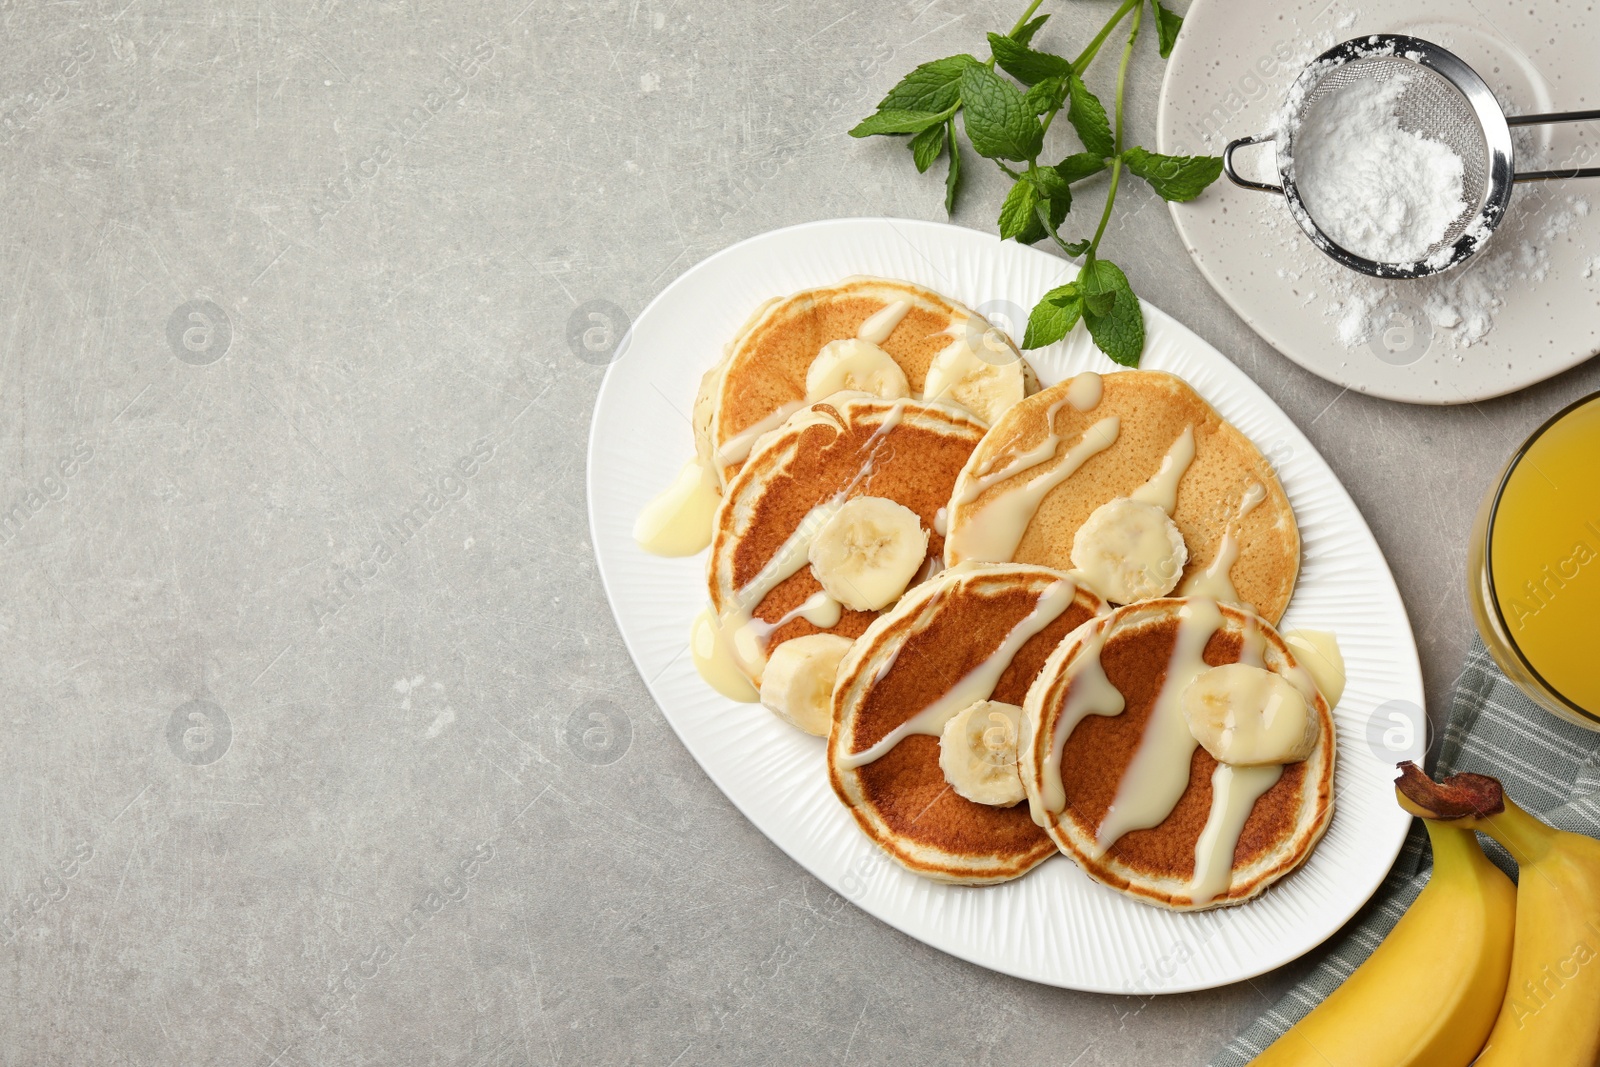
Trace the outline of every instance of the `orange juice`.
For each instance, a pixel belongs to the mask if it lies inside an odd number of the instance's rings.
[[[1468,573],[1472,611],[1489,650],[1502,669],[1538,703],[1570,720],[1600,731],[1600,396],[1599,392],[1569,406],[1539,428],[1515,454],[1483,502],[1470,543]]]

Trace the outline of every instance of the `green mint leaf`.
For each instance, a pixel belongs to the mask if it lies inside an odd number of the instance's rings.
[[[1160,0],[1152,0],[1160,55],[1164,58],[1169,57],[1183,23],[1183,18],[1164,7]]]
[[[1104,170],[1109,165],[1104,158],[1088,152],[1068,156],[1054,167],[1055,172],[1068,182],[1075,182]]]
[[[970,55],[958,54],[919,65],[904,77],[877,105],[878,111],[909,111],[942,112],[955,105],[959,98],[959,84],[962,73],[968,66],[979,65],[979,61]]]
[[[1082,315],[1082,299],[1078,286],[1073,282],[1047,292],[1030,314],[1022,344],[1023,349],[1034,349],[1062,340]]]
[[[1065,80],[1057,77],[1050,77],[1033,84],[1024,95],[1024,102],[1033,114],[1040,115],[1059,110],[1064,104],[1067,88]]]
[[[1013,185],[1002,206],[999,217],[999,232],[1002,240],[1015,238],[1020,240],[1031,229],[1038,229],[1038,235],[1022,243],[1031,243],[1044,237],[1043,229],[1035,217],[1034,208],[1039,198],[1038,189],[1029,181],[1021,180]]]
[[[1042,145],[1043,129],[1037,117],[1029,111],[1021,92],[983,65],[968,66],[962,75],[960,92],[964,127],[973,149],[986,158],[1025,161],[1034,158]]]
[[[925,173],[944,150],[946,136],[946,125],[942,122],[929,127],[910,140],[910,147],[918,173]]]
[[[1084,265],[1077,282],[1084,294],[1083,316],[1087,329],[1098,347],[1115,362],[1124,366],[1137,366],[1143,349],[1145,333],[1141,306],[1124,273],[1109,260],[1095,259]]]
[[[919,111],[885,110],[869,116],[848,132],[850,136],[859,138],[876,135],[915,134],[943,121],[945,116],[938,113]]]
[[[1220,157],[1208,156],[1170,156],[1153,153],[1139,147],[1134,147],[1125,151],[1122,157],[1129,171],[1142,178],[1165,200],[1175,202],[1186,202],[1194,199],[1221,174],[1222,164]]]
[[[988,37],[992,52],[999,66],[1025,85],[1032,85],[1046,78],[1055,77],[1066,78],[1072,70],[1071,63],[1062,57],[1032,50],[1027,45],[1012,38],[990,33]]]
[[[1091,239],[1086,238],[1072,242],[1062,242],[1062,247],[1065,253],[1070,256],[1080,256],[1086,253],[1091,244]]]
[[[1047,206],[1048,225],[1050,230],[1057,228],[1069,213],[1072,201],[1071,187],[1051,168],[1032,168],[1024,178],[1038,190],[1038,202]],[[1039,232],[1035,240],[1042,239],[1046,234],[1042,219]]]
[[[947,170],[945,204],[948,216],[953,213],[961,178],[959,143],[956,134],[953,116],[946,124],[949,148],[949,165]]]
[[[1070,105],[1068,117],[1088,153],[1105,158],[1113,154],[1115,145],[1106,111],[1101,103],[1078,76],[1070,77],[1069,88]]]
[[[1050,16],[1046,13],[1026,23],[1010,36],[1012,40],[1025,46],[1029,44],[1034,36]]]

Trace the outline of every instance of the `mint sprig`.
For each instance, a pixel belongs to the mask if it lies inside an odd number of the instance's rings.
[[[1167,156],[1123,143],[1123,107],[1129,62],[1148,3],[1161,57],[1169,57],[1184,20],[1157,0],[1123,0],[1078,56],[1072,59],[1034,47],[1033,41],[1050,16],[1034,15],[1043,0],[1034,0],[1007,34],[988,33],[989,59],[960,54],[918,65],[888,92],[874,112],[850,131],[852,136],[910,136],[909,146],[919,172],[925,172],[948,151],[945,206],[952,213],[963,177],[956,116],[973,151],[995,163],[1013,182],[998,215],[999,236],[1031,245],[1048,238],[1067,255],[1084,257],[1078,278],[1045,294],[1030,315],[1022,345],[1030,350],[1059,341],[1081,321],[1096,345],[1118,364],[1138,366],[1145,337],[1141,305],[1122,270],[1099,254],[1124,170],[1140,178],[1167,202],[1192,201],[1221,174],[1221,159],[1213,156]],[[1109,172],[1105,205],[1092,236],[1069,241],[1059,233],[1073,206],[1073,184]],[[1107,38],[1126,19],[1130,19],[1110,113],[1083,79]],[[1057,115],[1063,112],[1083,148],[1052,165],[1040,162],[1045,136]]]

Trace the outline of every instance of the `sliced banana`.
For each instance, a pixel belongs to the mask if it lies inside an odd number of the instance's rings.
[[[823,347],[808,369],[806,380],[807,402],[815,402],[835,393],[846,391],[862,392],[888,399],[900,399],[910,395],[910,387],[904,372],[888,353],[876,344],[856,338],[831,341]]]
[[[1176,587],[1188,557],[1182,534],[1161,506],[1120,496],[1096,508],[1076,533],[1070,560],[1088,584],[1110,603],[1123,604],[1163,596]]]
[[[880,610],[898,599],[924,562],[929,537],[916,513],[892,500],[863,495],[846,501],[812,538],[808,554],[811,570],[829,596],[853,610]]]
[[[941,734],[939,764],[947,781],[955,792],[972,802],[999,807],[1009,807],[1024,799],[1025,791],[1018,769],[1018,739],[1023,710],[1015,705],[983,699],[964,709],[947,722]]]
[[[760,685],[760,702],[780,718],[807,733],[825,737],[829,734],[832,718],[832,694],[838,666],[854,641],[832,633],[819,633],[791,639],[780,644],[771,652]]]
[[[1192,736],[1218,761],[1238,766],[1291,763],[1306,759],[1312,753],[1318,734],[1319,721],[1301,693],[1285,679],[1272,672],[1239,662],[1210,668],[1196,677],[1185,689],[1180,702]]]
[[[991,328],[971,339],[965,331],[933,358],[926,376],[923,399],[956,403],[992,426],[1008,408],[1024,399],[1028,387],[1022,358],[998,330]]]

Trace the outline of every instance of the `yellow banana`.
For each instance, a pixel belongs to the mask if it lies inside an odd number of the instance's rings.
[[[1458,774],[1436,785],[1412,764],[1402,764],[1402,804],[1416,814],[1484,832],[1504,846],[1520,864],[1514,944],[1505,997],[1476,1067],[1593,1067],[1600,1062],[1600,842],[1583,835],[1559,831],[1534,818],[1505,797],[1499,781],[1480,775]]]
[[[1332,995],[1252,1061],[1255,1067],[1465,1067],[1480,1050],[1503,996],[1511,957],[1516,891],[1509,879],[1484,856],[1472,831],[1427,821],[1435,865],[1427,885],[1372,955]]]

